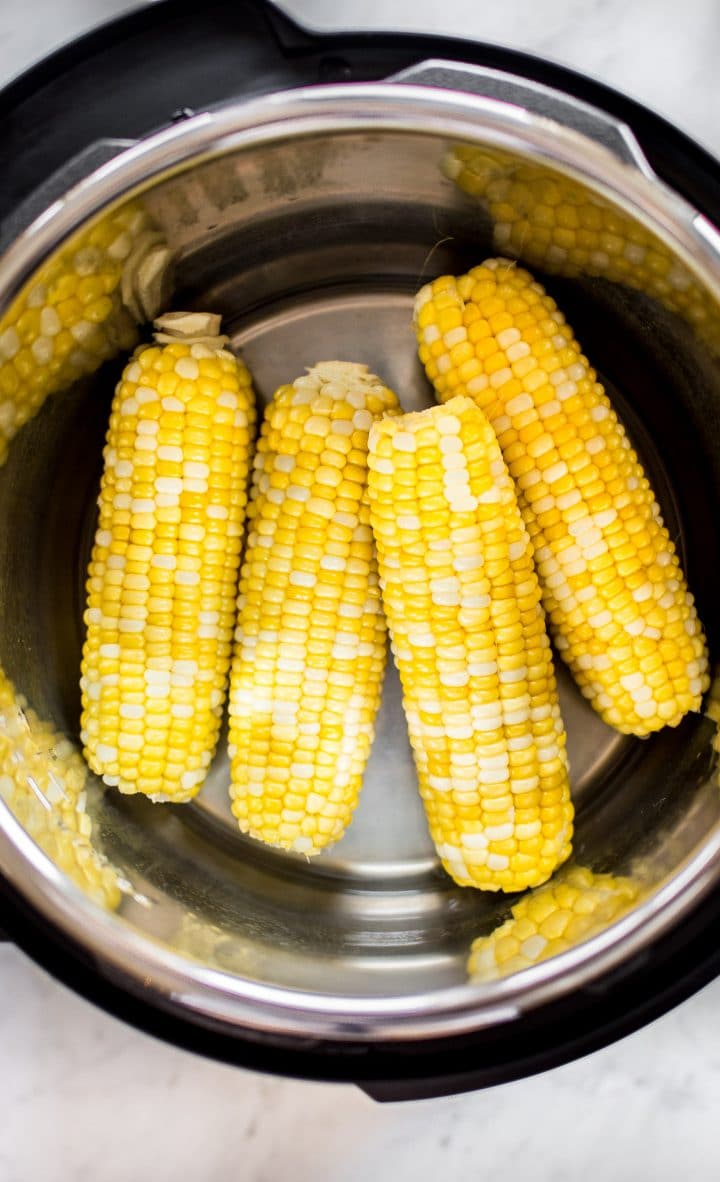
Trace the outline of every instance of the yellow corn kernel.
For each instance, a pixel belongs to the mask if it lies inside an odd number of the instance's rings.
[[[416,299],[417,331],[427,373],[442,401],[459,393],[467,394],[486,412],[500,440],[511,475],[517,480],[521,511],[532,541],[544,602],[555,644],[585,695],[604,720],[622,732],[644,736],[666,725],[676,726],[688,711],[697,710],[708,683],[706,644],[673,544],[641,465],[595,373],[582,354],[562,313],[529,273],[502,259],[493,259],[456,280],[446,276],[423,288]],[[436,319],[451,299],[468,325],[483,317],[487,323],[503,309],[524,309],[499,331],[489,330],[494,350],[481,358],[481,371],[466,383],[453,379],[451,351],[467,328],[455,328],[449,340],[440,337]],[[511,368],[520,360],[532,360],[517,388]],[[508,443],[509,435],[534,427],[523,443]],[[427,340],[444,343],[437,356],[427,357]]]
[[[240,580],[239,612],[229,700],[232,808],[242,831],[269,844],[312,856],[339,839],[352,819],[373,737],[386,658],[386,634],[367,504],[367,437],[376,416],[397,413],[396,396],[362,365],[326,361],[277,391],[264,419],[255,460],[249,519],[249,537]]]
[[[223,347],[226,339],[218,336],[219,317],[196,314],[169,314],[156,321],[156,344],[137,350],[118,383],[111,411],[99,501],[99,518],[87,580],[86,639],[83,651],[81,736],[89,765],[107,783],[125,793],[143,793],[155,799],[183,802],[194,796],[203,784],[217,741],[229,667],[240,552],[244,526],[254,405],[250,376],[244,364]],[[215,392],[202,403],[202,413],[192,409],[203,386]],[[168,373],[179,379],[172,394],[162,394]]]
[[[394,656],[402,680],[405,710],[423,799],[433,840],[446,871],[460,884],[483,889],[513,891],[544,882],[570,854],[573,821],[563,727],[530,540],[522,521],[513,487],[489,422],[468,397],[457,397],[441,407],[376,423],[370,433],[370,511]]]

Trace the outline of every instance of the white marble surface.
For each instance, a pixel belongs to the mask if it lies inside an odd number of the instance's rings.
[[[375,1106],[356,1089],[265,1078],[205,1061],[156,1042],[110,1018],[55,983],[11,947],[0,947],[0,1179],[4,1182],[117,1182],[176,1179],[317,1182],[401,1182],[448,1177],[600,1182],[674,1182],[680,1176],[703,1182],[718,1177],[717,1114],[720,1106],[720,982],[652,1026],[595,1055],[545,1075],[483,1093],[406,1105]],[[422,29],[507,43],[557,59],[602,78],[657,108],[720,153],[720,88],[716,64],[720,55],[720,4],[707,0],[508,0],[493,4],[469,0],[288,0],[285,8],[314,25]],[[131,5],[115,0],[0,0],[0,79],[5,79],[74,34]]]

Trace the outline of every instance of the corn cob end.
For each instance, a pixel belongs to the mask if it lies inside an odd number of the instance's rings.
[[[87,581],[86,639],[83,651],[81,736],[88,765],[110,785],[125,793],[140,792],[157,801],[187,802],[199,791],[216,747],[230,659],[237,576],[247,497],[246,486],[254,407],[249,371],[223,346],[218,317],[188,312],[159,318],[155,343],[138,349],[122,375],[112,407],[99,500],[99,520]]]
[[[688,712],[698,710],[709,682],[706,642],[676,551],[639,460],[602,387],[557,306],[528,272],[507,259],[490,259],[458,279],[444,275],[418,292],[414,314],[421,359],[441,401],[462,393],[470,396],[489,418],[519,492],[520,507],[533,544],[545,609],[555,644],[583,693],[606,722],[621,732],[643,737],[665,726],[676,726]]]
[[[459,885],[512,892],[543,883],[570,854],[573,812],[570,796],[564,730],[529,538],[492,427],[470,398],[458,396],[442,406],[376,423],[371,431],[369,488],[371,517],[394,656],[400,673],[409,732],[431,834],[444,868]]]
[[[373,737],[386,657],[386,634],[366,498],[368,432],[375,417],[398,411],[395,395],[363,365],[327,360],[277,391],[266,412],[257,449],[249,515],[249,537],[240,580],[239,613],[229,703],[232,809],[241,830],[264,843],[313,857],[341,838],[353,815]]]

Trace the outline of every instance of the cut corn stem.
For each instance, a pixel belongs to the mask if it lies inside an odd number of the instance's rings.
[[[695,606],[652,490],[635,453],[603,389],[556,304],[528,272],[503,259],[492,259],[458,279],[445,275],[422,289],[415,300],[420,357],[441,400],[467,394],[483,409],[496,433],[508,468],[517,485],[522,513],[532,540],[544,602],[555,644],[585,695],[604,720],[622,732],[644,736],[666,725],[676,726],[689,711],[698,709],[708,682],[706,647]]]
[[[397,411],[396,397],[365,366],[326,361],[278,391],[267,410],[257,450],[249,515],[249,538],[241,574],[237,636],[229,699],[232,808],[242,831],[267,843],[311,856],[341,838],[353,815],[372,741],[386,658],[386,634],[366,497],[368,429],[377,417]]]
[[[86,636],[82,665],[82,739],[88,764],[108,783],[127,793],[141,792],[155,800],[187,801],[201,789],[217,742],[231,653],[239,560],[247,500],[247,484],[254,406],[250,375],[242,362],[224,348],[217,317],[195,313],[157,320],[158,336],[164,341],[138,349],[118,384],[111,412],[99,502],[99,518],[87,584]]]
[[[634,906],[643,892],[642,884],[632,879],[605,874],[595,874],[587,868],[572,866],[562,870],[550,882],[525,896],[513,906],[510,918],[489,935],[474,941],[468,962],[468,974],[471,980],[480,984],[516,973],[568,950],[594,937],[616,922]]]
[[[446,870],[459,884],[490,890],[515,891],[544,882],[570,854],[573,813],[569,788],[565,733],[560,715],[555,678],[530,542],[499,447],[488,421],[469,398],[455,398],[445,406],[376,423],[371,432],[369,489],[372,523],[394,656],[402,682],[405,708],[421,792],[435,846]]]

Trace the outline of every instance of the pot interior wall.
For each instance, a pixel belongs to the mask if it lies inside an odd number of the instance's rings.
[[[491,255],[510,252],[531,265],[561,305],[606,386],[642,457],[679,550],[714,654],[720,628],[717,522],[720,497],[719,384],[707,329],[716,314],[698,286],[686,297],[644,275],[642,266],[614,268],[612,251],[561,251],[545,227],[563,225],[562,207],[610,209],[567,180],[518,158],[484,147],[480,179],[470,193],[447,174],[457,146],[428,134],[354,132],[246,149],[202,165],[149,189],[139,200],[176,255],[173,306],[221,311],[233,344],[243,350],[262,402],[315,361],[336,358],[365,362],[396,390],[405,410],[431,404],[432,396],[415,353],[411,300],[420,283],[442,272],[461,272]],[[509,899],[455,887],[441,870],[426,831],[404,725],[396,674],[390,669],[363,797],[351,829],[335,849],[312,861],[265,848],[239,834],[227,801],[228,763],[223,740],[203,792],[190,806],[156,806],[87,780],[94,842],[120,875],[119,914],[125,922],[173,948],[245,979],[332,994],[413,996],[463,982],[469,944],[507,916]],[[80,656],[83,638],[84,574],[93,537],[103,441],[121,356],[53,393],[13,440],[0,479],[0,665],[42,721],[78,746]],[[558,662],[577,812],[576,860],[596,870],[638,874],[660,883],[694,853],[720,819],[712,753],[713,724],[698,715],[643,742],[615,734],[594,715]],[[662,261],[665,248],[616,210],[608,235],[642,243]],[[510,235],[500,216],[514,203],[517,220]]]

